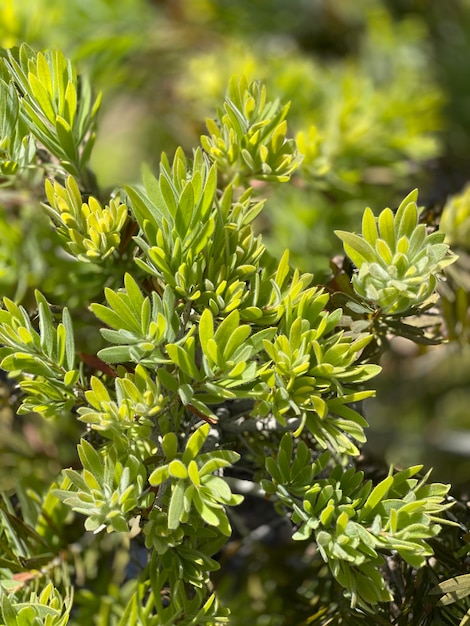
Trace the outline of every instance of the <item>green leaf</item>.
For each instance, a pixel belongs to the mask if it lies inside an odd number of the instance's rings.
[[[66,306],[62,313],[62,322],[65,329],[65,365],[68,370],[73,370],[75,363],[75,349],[74,334],[71,316]]]
[[[376,255],[375,251],[370,244],[358,235],[346,231],[336,230],[335,234],[343,241],[345,252],[357,267],[360,267],[364,262],[373,263],[376,259]]]
[[[301,525],[301,527],[292,535],[292,539],[295,541],[303,541],[309,539],[313,531],[312,527],[309,524],[305,523]]]
[[[124,276],[124,283],[127,294],[129,297],[128,302],[136,317],[140,317],[141,315],[142,307],[144,303],[144,297],[137,283],[130,273],[126,273]]]
[[[179,199],[178,206],[175,217],[175,227],[182,240],[186,236],[192,217],[194,209],[194,190],[191,181],[188,180]]]
[[[187,472],[191,481],[196,487],[200,487],[201,481],[199,471],[196,462],[193,460],[191,460],[188,465]]]
[[[39,324],[41,347],[45,354],[50,358],[54,358],[55,346],[55,340],[51,314],[48,303],[40,292],[36,290],[35,295],[38,306]]]
[[[200,379],[200,375],[193,358],[189,352],[185,350],[183,346],[176,344],[167,344],[165,347],[166,352],[172,361],[184,372],[197,381]]]
[[[59,324],[57,328],[57,360],[58,364],[62,367],[64,363],[66,355],[66,330],[63,324]]]
[[[149,199],[152,204],[146,208],[150,216],[154,219],[156,224],[160,227],[162,226],[162,218],[165,218],[168,223],[173,223],[172,215],[168,211],[161,192],[159,183],[156,177],[154,176],[149,167],[144,164],[142,168],[142,180]]]
[[[188,465],[191,460],[195,459],[205,442],[209,433],[210,427],[209,423],[205,423],[196,430],[188,439],[182,459],[184,464]]]
[[[112,328],[119,329],[123,328],[124,324],[122,321],[120,316],[114,311],[108,307],[101,304],[95,303],[90,304],[90,308],[95,316],[103,322]],[[130,328],[126,325],[126,330],[135,330],[133,326]]]
[[[224,108],[227,114],[223,119],[225,125],[232,127],[235,131],[236,135],[241,138],[245,135],[248,129],[248,124],[242,113],[238,109],[236,105],[228,98],[227,98],[224,104]]]
[[[46,90],[48,94],[52,94],[53,92],[51,73],[49,66],[43,53],[38,51],[36,63],[36,68],[37,76],[39,80]]]
[[[129,347],[125,346],[114,346],[106,348],[99,351],[97,355],[100,359],[107,363],[123,363],[127,362],[132,361],[130,353]]]
[[[153,486],[157,486],[159,485],[169,478],[169,468],[168,464],[157,468],[150,474],[149,479],[149,483]]]
[[[178,393],[179,386],[179,382],[177,378],[169,373],[167,370],[161,367],[162,368],[158,368],[157,374],[159,382],[170,391],[174,393]]]
[[[82,477],[87,487],[91,491],[101,491],[101,486],[94,474],[87,469],[82,469]],[[79,498],[82,499],[84,498],[83,494],[79,494]]]
[[[423,469],[423,465],[416,465],[404,469],[396,473],[393,477],[393,487],[392,494],[400,493],[400,490],[406,489],[407,492],[409,488],[405,484],[410,478],[414,476]]]
[[[65,153],[72,163],[78,165],[78,156],[74,138],[71,126],[65,119],[60,116],[57,116],[55,122],[56,131],[59,142]]]
[[[392,252],[395,248],[395,237],[394,218],[391,209],[387,208],[382,211],[379,215],[378,222],[380,233],[381,238],[386,241]]]
[[[188,479],[188,472],[186,467],[181,460],[177,459],[173,459],[168,466],[168,471],[170,476],[174,478],[183,479]]]
[[[84,439],[81,439],[81,441],[77,448],[80,459],[84,468],[88,469],[101,483],[104,478],[104,468],[102,460],[98,452],[94,449],[92,445]]]
[[[72,80],[73,74],[71,64],[60,50],[55,50],[47,53],[49,65],[52,65],[52,72],[55,83],[56,92],[59,97],[59,111],[63,111],[64,97],[66,89],[66,85],[70,78]]]
[[[183,480],[178,480],[172,487],[172,492],[169,505],[168,514],[168,527],[170,530],[174,530],[179,527],[180,521],[184,511],[184,494],[186,486],[186,482]]]
[[[240,320],[240,316],[238,310],[234,310],[224,319],[217,329],[215,333],[214,338],[218,346],[224,347],[228,344],[233,333],[235,332],[239,325]]]
[[[30,86],[30,90],[35,102],[40,108],[45,117],[53,124],[55,123],[56,114],[51,103],[50,96],[42,83],[34,73],[30,72],[28,76],[28,81]]]
[[[361,517],[363,518],[368,515],[369,515],[384,498],[388,493],[392,485],[394,480],[392,476],[388,476],[377,485],[375,487],[370,494],[363,506],[361,513]]]
[[[50,378],[54,379],[58,374],[58,372],[42,358],[38,356],[33,356],[27,353],[21,352],[15,352],[15,353],[5,357],[0,363],[0,367],[8,371],[13,371],[18,370],[24,373],[28,373],[37,376],[42,376],[48,379]]]
[[[140,331],[140,308],[138,313],[136,313],[130,303],[130,298],[125,293],[117,293],[111,289],[105,287],[105,297],[110,307],[118,314],[120,323],[116,328],[122,328],[139,333]],[[95,309],[101,305],[91,305],[94,313],[96,314]],[[101,308],[97,310],[103,311]]]
[[[207,453],[200,454],[198,459],[201,464],[199,468],[199,472],[200,476],[204,476],[217,470],[231,465],[237,462],[240,458],[240,454],[231,450],[215,450]]]
[[[68,370],[64,377],[64,384],[67,386],[74,386],[78,381],[80,377],[80,373],[79,370]]]
[[[289,251],[290,250],[286,249],[283,254],[279,262],[274,279],[277,285],[282,288],[286,279],[289,275],[291,270],[289,263]]]
[[[177,453],[178,445],[178,440],[176,434],[172,432],[169,432],[164,435],[161,443],[163,451],[167,459],[171,460],[174,459]]]
[[[441,606],[445,606],[455,602],[465,597],[470,596],[470,574],[463,574],[465,575],[456,576],[440,583],[434,587],[430,593],[435,594],[444,593],[445,595],[439,600],[438,605]]]
[[[418,224],[419,217],[417,208],[415,203],[411,203],[402,206],[404,207],[397,212],[395,219],[395,227],[397,234],[397,239],[404,236],[407,237],[411,237]]]
[[[204,480],[204,486],[209,488],[214,498],[218,501],[228,503],[232,500],[233,495],[229,486],[226,481],[222,477],[218,476],[207,476]]]
[[[217,169],[215,165],[212,165],[207,176],[204,187],[203,199],[200,210],[201,214],[201,219],[204,220],[208,214],[213,204],[217,186]]]
[[[146,223],[150,222],[155,229],[161,228],[161,215],[151,201],[146,196],[143,190],[135,187],[125,186],[125,191],[131,202],[133,213],[140,227],[144,230]]]
[[[392,264],[393,256],[393,252],[387,242],[383,239],[379,238],[376,242],[376,248],[377,254],[383,262],[387,265]]]
[[[222,342],[217,338],[218,343],[223,346],[223,357],[226,363],[230,359],[236,350],[242,345],[243,345],[250,335],[251,333],[251,327],[247,325],[243,325],[237,327],[232,333],[228,339],[225,343]],[[238,319],[239,321],[239,314]]]
[[[218,526],[219,522],[219,515],[215,512],[213,508],[208,505],[202,498],[197,489],[193,494],[193,501],[196,508],[198,512],[206,523],[212,526]]]
[[[170,215],[169,224],[174,224],[174,219],[177,211],[177,207],[176,198],[177,194],[176,190],[173,185],[162,172],[159,179],[159,186],[163,200],[164,200],[164,206],[166,206],[166,213]]]
[[[72,126],[74,122],[77,108],[77,93],[74,85],[72,82],[68,82],[65,94],[65,105],[63,114],[67,122]]]
[[[210,364],[214,364],[221,368],[226,364],[222,361],[221,352],[217,343],[214,339],[209,339],[206,346],[207,352],[205,354]]]
[[[207,307],[203,312],[200,318],[199,325],[199,336],[202,350],[206,357],[209,356],[208,345],[209,340],[214,339],[214,328],[213,317],[211,311]]]

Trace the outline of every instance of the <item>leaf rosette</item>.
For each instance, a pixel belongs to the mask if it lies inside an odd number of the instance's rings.
[[[352,282],[355,292],[364,300],[387,315],[402,315],[425,304],[435,290],[439,271],[456,260],[456,256],[449,251],[449,246],[444,243],[445,234],[441,232],[427,233],[425,224],[419,224],[419,211],[416,203],[418,190],[413,190],[401,203],[395,215],[390,208],[384,209],[376,219],[370,207],[365,210],[362,221],[362,236],[344,231],[336,231],[337,235],[343,242],[345,252],[359,270],[354,274]]]

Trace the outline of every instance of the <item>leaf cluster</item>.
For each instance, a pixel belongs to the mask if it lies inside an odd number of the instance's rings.
[[[63,544],[61,533],[66,519],[69,514],[68,509],[50,492],[42,498],[32,490],[27,490],[19,487],[16,496],[19,502],[16,507],[7,495],[2,495],[0,503],[0,543],[2,547],[0,597],[1,614],[6,625],[26,624],[36,626],[64,626],[68,623],[73,597],[73,592],[63,560],[57,556],[57,551]],[[46,572],[49,579],[44,585],[43,577]]]
[[[80,260],[95,262],[101,262],[108,258],[119,246],[121,242],[120,234],[124,227],[128,216],[128,207],[117,198],[110,199],[109,206],[103,207],[95,197],[91,196],[84,203],[77,183],[73,176],[68,176],[65,187],[56,182],[46,181],[46,194],[49,204],[44,206],[56,223],[59,235],[63,238],[70,253]]]
[[[28,132],[28,126],[22,122],[20,115],[20,107],[18,94],[14,84],[0,80],[0,158],[0,171],[3,178],[8,179],[15,176],[20,170],[25,175],[27,169],[34,164],[36,155],[36,147],[33,138]]]
[[[77,177],[84,173],[89,159],[95,138],[95,118],[100,105],[100,97],[93,101],[89,83],[83,76],[79,86],[76,73],[70,61],[59,51],[40,52],[36,55],[32,49],[25,44],[18,49],[14,48],[3,54],[0,66],[0,75],[4,85],[13,85],[19,95],[19,116],[34,138],[59,160],[61,167]]]
[[[0,351],[0,367],[9,372],[21,376],[20,387],[26,395],[18,411],[25,413],[33,411],[49,416],[56,416],[71,409],[75,402],[75,385],[79,378],[79,372],[75,367],[75,344],[71,318],[67,308],[62,310],[62,321],[56,325],[54,321],[48,304],[42,294],[36,292],[38,328],[35,328],[25,308],[6,298],[3,301],[5,309],[0,310],[0,336],[2,344]]]
[[[75,511],[86,516],[85,528],[96,533],[106,528],[108,532],[128,532],[128,513],[133,511],[140,501],[146,477],[146,472],[141,460],[132,455],[128,455],[125,466],[115,456],[112,448],[106,450],[107,454],[104,458],[85,439],[78,446],[78,453],[83,468],[81,473],[71,469],[65,470],[65,478],[60,488],[52,492],[61,499]]]
[[[389,208],[383,210],[377,219],[369,208],[364,212],[362,222],[362,236],[352,233],[341,231],[335,231],[343,242],[346,253],[358,269],[352,282],[355,291],[363,300],[380,309],[387,315],[406,315],[412,308],[417,309],[423,305],[435,290],[438,272],[455,261],[457,256],[449,253],[449,246],[444,243],[445,234],[441,231],[427,234],[425,224],[418,224],[419,214],[416,203],[418,190],[414,190],[402,201],[395,215]]]
[[[271,181],[286,182],[300,163],[300,157],[297,153],[294,140],[286,138],[287,126],[285,118],[290,105],[281,106],[278,100],[272,102],[266,101],[266,87],[258,82],[248,83],[246,78],[239,80],[234,77],[229,84],[228,94],[223,109],[218,110],[218,122],[207,118],[206,122],[210,135],[201,137],[202,146],[212,160],[217,164],[220,171],[231,177],[233,184],[252,179]]]
[[[366,609],[375,603],[391,601],[393,597],[379,571],[384,562],[384,555],[394,550],[413,567],[420,568],[432,551],[428,541],[440,531],[440,516],[450,505],[444,501],[450,486],[441,484],[426,484],[430,473],[419,479],[415,477],[423,466],[416,466],[397,472],[391,469],[389,475],[375,486],[370,481],[364,481],[364,473],[336,465],[331,470],[331,454],[325,453],[311,463],[311,452],[302,440],[295,446],[291,435],[284,434],[277,455],[266,458],[266,468],[272,478],[262,482],[268,494],[277,496],[283,507],[291,511],[292,520],[299,527],[293,536],[294,540],[306,540],[313,534],[320,553],[335,577],[350,593],[352,603]],[[328,469],[328,477],[322,477]]]
[[[229,450],[220,450],[199,454],[209,433],[210,424],[203,424],[188,439],[184,450],[181,456],[176,453],[177,439],[173,432],[167,433],[162,440],[162,448],[169,462],[158,467],[149,477],[149,484],[157,486],[170,479],[170,487],[171,491],[168,509],[168,517],[167,524],[170,531],[177,530],[181,523],[188,523],[191,518],[191,512],[194,507],[198,514],[207,525],[217,527],[222,534],[230,537],[231,529],[224,507],[238,505],[243,498],[232,494],[228,485],[224,479],[213,474],[217,471],[234,463],[239,460],[239,454]]]

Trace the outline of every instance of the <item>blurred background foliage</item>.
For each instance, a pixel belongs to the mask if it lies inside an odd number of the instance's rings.
[[[470,474],[470,360],[468,307],[470,290],[470,192],[464,188],[470,177],[470,84],[467,77],[470,54],[470,0],[452,0],[250,0],[4,0],[0,5],[0,45],[7,48],[25,41],[36,49],[61,48],[104,94],[92,165],[103,200],[116,185],[138,181],[142,161],[155,168],[162,150],[172,154],[178,145],[191,150],[205,129],[203,119],[214,116],[233,72],[265,81],[269,95],[292,103],[288,118],[290,135],[296,138],[304,159],[292,185],[257,191],[271,194],[258,226],[274,253],[290,247],[292,263],[315,274],[317,282],[329,281],[329,260],[342,252],[341,242],[332,234],[335,228],[359,230],[359,216],[367,205],[376,213],[386,206],[395,207],[408,190],[419,186],[424,220],[435,228],[441,219],[459,258],[442,287],[444,317],[449,343],[433,348],[417,347],[402,339],[393,340],[383,362],[377,397],[365,407],[371,426],[365,457],[380,467],[384,461],[399,465],[421,462],[434,467],[434,480],[452,481],[455,494],[468,498]],[[29,305],[34,288],[39,288],[53,302],[78,310],[96,287],[93,273],[77,275],[75,264],[63,256],[38,202],[43,198],[43,182],[34,177],[15,181],[0,178],[0,293]],[[237,575],[237,554],[249,549],[257,558],[243,561],[243,576],[218,582],[236,606],[231,623],[275,624],[300,623],[327,590],[315,588],[310,569],[275,537],[274,553],[268,522],[251,507],[239,525],[245,542],[232,542],[233,554],[223,555]],[[0,411],[0,476],[5,489],[31,480],[44,485],[74,457],[75,424],[34,422],[34,417],[11,418],[11,392],[4,381],[1,396],[7,398]],[[94,611],[117,610],[112,590],[125,581],[128,564],[119,562],[116,545],[112,546],[115,568],[92,564],[109,604]],[[99,339],[87,332],[87,319],[80,319],[83,352]],[[311,623],[327,623],[328,615],[320,614]]]

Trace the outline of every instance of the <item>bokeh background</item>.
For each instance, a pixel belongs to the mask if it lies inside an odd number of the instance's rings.
[[[139,180],[143,161],[156,168],[162,151],[172,154],[179,145],[189,152],[199,141],[206,117],[212,117],[222,101],[231,73],[265,81],[270,97],[292,102],[287,123],[305,158],[292,184],[266,188],[269,200],[257,226],[274,253],[290,248],[292,264],[313,273],[318,284],[328,280],[330,259],[341,253],[341,244],[333,233],[335,228],[358,230],[362,211],[367,205],[377,212],[386,206],[395,207],[412,188],[419,187],[424,219],[434,228],[441,220],[460,259],[442,285],[444,330],[449,342],[435,347],[417,346],[403,339],[393,340],[384,361],[376,398],[364,408],[371,426],[365,455],[379,464],[423,464],[434,469],[433,480],[451,481],[457,497],[470,495],[470,359],[468,313],[470,286],[470,193],[465,191],[470,178],[470,0],[453,0],[163,0],[1,0],[0,5],[0,45],[7,48],[25,41],[37,49],[60,48],[90,77],[95,89],[103,92],[101,119],[92,165],[104,195],[116,186]],[[60,295],[64,304],[80,307],[81,298],[71,274],[57,266],[48,223],[31,203],[18,214],[19,190],[0,188],[0,293],[26,302],[34,288]],[[232,623],[283,624],[302,613],[302,606],[286,604],[286,595],[300,596],[304,553],[282,542],[282,529],[271,535],[272,520],[268,512],[266,533],[249,545],[255,559],[231,558],[236,584],[226,578],[219,583],[236,608]],[[22,425],[11,430],[11,421],[3,412],[0,428],[5,434],[0,467],[2,478],[28,471],[28,458],[35,463],[34,482],[54,474],[64,459],[73,454],[76,435],[72,426]],[[253,529],[262,527],[265,513],[252,506]],[[236,598],[242,586],[245,594],[241,603]],[[302,592],[308,603],[308,585]],[[16,464],[21,456],[25,470]]]

